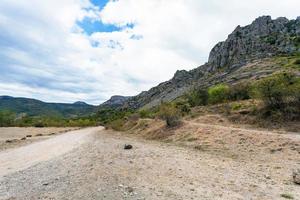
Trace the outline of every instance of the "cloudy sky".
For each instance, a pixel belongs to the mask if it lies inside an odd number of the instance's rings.
[[[92,104],[99,104],[115,94],[130,96],[136,94],[172,77],[177,69],[192,69],[206,62],[210,49],[219,41],[226,39],[227,35],[238,25],[246,25],[250,23],[257,17],[263,15],[270,15],[274,18],[281,16],[293,19],[300,15],[300,0],[276,1],[272,0],[153,0],[20,0],[0,0],[0,95],[6,95],[28,97],[53,102],[66,102],[85,101]]]

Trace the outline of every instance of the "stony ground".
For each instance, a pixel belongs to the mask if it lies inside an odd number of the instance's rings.
[[[224,129],[227,136],[228,128],[232,134],[232,142],[238,136],[249,142],[241,142],[244,148],[249,147],[255,151],[248,156],[241,146],[235,151],[233,156],[227,152],[220,152],[220,147],[210,149],[183,147],[176,144],[145,140],[132,135],[125,136],[122,134],[104,130],[85,132],[85,138],[83,144],[74,145],[72,150],[56,157],[30,166],[24,170],[7,173],[0,178],[0,199],[106,199],[110,200],[121,199],[228,199],[253,199],[262,200],[291,198],[300,199],[300,187],[292,182],[292,171],[300,166],[300,155],[296,148],[300,143],[299,134],[280,134],[273,132],[259,132],[263,141],[250,140],[256,132],[241,129],[237,130],[220,126],[205,127],[200,124],[198,128],[198,133],[208,131]],[[267,142],[271,140],[289,142],[282,147],[278,148],[269,147]],[[134,145],[132,150],[123,150],[124,143]],[[265,151],[260,147],[264,141]],[[77,133],[82,136],[82,129]],[[226,138],[225,145],[230,140]],[[49,148],[49,155],[53,151]],[[188,124],[193,127],[196,124]]]

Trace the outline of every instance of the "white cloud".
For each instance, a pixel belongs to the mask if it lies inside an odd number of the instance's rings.
[[[128,95],[134,95],[172,77],[176,69],[192,69],[202,64],[206,61],[210,50],[216,42],[226,39],[227,35],[238,25],[247,25],[257,17],[263,15],[270,15],[274,18],[281,16],[296,18],[299,12],[300,0],[288,0],[276,2],[272,0],[254,0],[250,1],[230,0],[225,1],[221,0],[127,0],[111,1],[101,10],[88,0],[1,0],[0,5],[0,68],[2,75],[0,79],[0,95],[5,94],[30,97],[48,101],[70,102],[81,100],[97,104],[115,94]],[[75,23],[87,17],[93,20],[100,20],[104,23],[122,27],[121,31],[109,32],[96,32],[89,36]],[[124,28],[129,24],[135,24],[134,28]]]

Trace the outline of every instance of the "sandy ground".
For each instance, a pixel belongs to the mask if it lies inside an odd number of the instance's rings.
[[[230,200],[241,199],[258,200],[283,199],[282,194],[300,200],[300,186],[293,183],[291,177],[292,171],[300,166],[300,155],[298,151],[289,148],[300,144],[299,136],[295,134],[280,134],[272,132],[259,131],[263,141],[256,142],[250,139],[257,131],[229,129],[233,142],[239,135],[249,141],[236,148],[234,141],[232,149],[238,149],[234,152],[239,155],[240,149],[247,147],[254,150],[257,145],[257,151],[247,157],[245,151],[240,152],[242,156],[228,156],[220,151],[221,147],[207,150],[179,146],[172,144],[146,140],[139,138],[135,135],[127,136],[110,131],[102,130],[96,132],[86,129],[56,137],[56,145],[72,143],[73,150],[68,149],[57,156],[46,159],[40,159],[40,163],[35,162],[27,164],[25,169],[16,168],[12,171],[8,170],[0,180],[0,199],[106,199],[110,200],[121,199],[179,199],[226,199]],[[280,148],[270,152],[268,141],[276,140],[290,143]],[[205,127],[199,124],[198,131],[205,129],[209,131],[223,129],[223,127]],[[81,138],[84,134],[85,138],[82,143],[73,143],[71,137]],[[133,150],[123,150],[124,144],[133,144]],[[39,142],[26,147],[33,148],[37,153],[41,150],[35,146]],[[12,155],[21,149],[8,150]],[[264,143],[265,151],[260,147],[260,143]],[[54,149],[49,149],[49,154],[53,154]],[[1,152],[0,159],[5,160]],[[54,142],[44,142],[48,145]],[[225,145],[224,149],[226,153],[226,148],[230,148]],[[70,136],[70,141],[65,139]],[[188,124],[192,127],[196,124]],[[15,164],[19,165],[19,159]],[[229,139],[224,140],[226,144]]]
[[[79,128],[64,128],[50,127],[40,128],[28,127],[24,128],[16,127],[0,127],[0,151],[11,148],[13,148],[29,144],[40,140],[47,139],[55,135],[78,129]],[[32,136],[30,137],[25,137],[27,136]]]

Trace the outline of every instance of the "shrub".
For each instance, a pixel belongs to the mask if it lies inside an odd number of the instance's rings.
[[[274,113],[278,109],[281,113],[285,113],[284,118],[293,118],[293,115],[299,114],[300,98],[300,78],[295,76],[294,74],[283,72],[284,73],[279,73],[263,79],[257,82],[254,86],[254,97],[261,99],[264,102],[267,113]]]
[[[180,115],[178,110],[173,104],[169,103],[162,103],[159,108],[159,117],[164,120],[166,121],[166,125],[169,127],[174,127],[179,125],[180,123]]]
[[[222,84],[218,84],[218,85],[210,87],[208,90],[208,101],[211,105],[212,104],[222,103],[229,99],[230,93],[230,89],[228,85]]]
[[[182,116],[183,116],[190,113],[191,109],[190,106],[191,105],[184,101],[179,101],[175,103],[175,106],[178,110]]]
[[[233,101],[239,100],[243,100],[250,99],[250,97],[251,85],[247,82],[243,83],[238,83],[230,87],[230,97],[229,95],[230,100],[235,100]]]
[[[208,101],[208,91],[205,89],[193,89],[191,92],[186,95],[186,97],[188,101],[189,104],[193,107],[198,106],[207,105]]]
[[[153,118],[154,117],[154,113],[149,110],[147,110],[143,109],[145,110],[140,110],[139,113],[140,118],[144,118],[142,119],[147,118]]]
[[[259,98],[265,103],[267,107],[279,109],[283,107],[285,105],[294,102],[296,102],[299,94],[299,78],[297,78],[294,74],[286,73],[279,73],[263,79],[259,81],[255,84],[254,93],[255,96]]]
[[[124,127],[125,121],[122,119],[116,119],[118,120],[111,121],[109,124],[109,126],[113,129],[117,131],[122,131],[123,129],[123,125]]]

